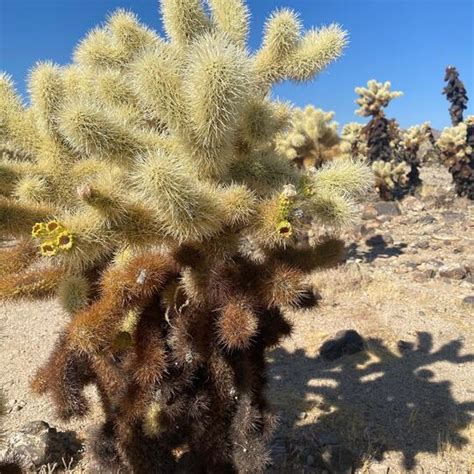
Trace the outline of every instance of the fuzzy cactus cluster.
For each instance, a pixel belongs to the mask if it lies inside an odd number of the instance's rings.
[[[386,118],[384,109],[389,105],[390,101],[403,95],[401,91],[391,91],[391,82],[380,83],[374,80],[369,80],[366,87],[358,87],[354,90],[360,97],[355,101],[359,108],[355,111],[359,116],[372,117],[360,133],[354,127],[354,132],[360,136],[364,145],[358,145],[366,155],[367,160],[371,165],[375,175],[376,188],[381,198],[385,200],[399,199],[408,193],[413,193],[421,184],[419,173],[420,162],[417,155],[418,149],[415,145],[416,140],[421,140],[423,134],[419,131],[402,132],[397,122]],[[356,140],[348,128],[348,140]]]
[[[436,144],[441,153],[441,157],[451,173],[454,181],[456,193],[460,196],[465,196],[470,199],[474,199],[474,116],[468,116],[466,120],[453,127],[445,128],[438,139]]]
[[[453,66],[449,66],[446,68],[444,80],[447,83],[442,92],[450,103],[451,104],[449,110],[453,127],[463,122],[463,111],[467,108],[468,96],[464,84],[460,79],[458,70]]]
[[[342,127],[340,150],[343,155],[354,159],[366,159],[368,152],[367,140],[366,140],[364,132],[364,125],[355,122],[351,122]]]
[[[276,10],[267,20],[261,48],[252,54],[247,47],[250,14],[243,0],[161,0],[161,13],[165,38],[140,23],[133,14],[119,9],[102,25],[90,31],[75,49],[72,64],[61,67],[49,62],[36,64],[29,77],[29,106],[24,105],[7,74],[0,77],[0,143],[13,152],[0,161],[0,235],[7,244],[0,251],[0,298],[41,297],[56,294],[72,318],[62,331],[47,363],[40,368],[32,384],[37,393],[50,395],[61,418],[85,417],[90,405],[83,388],[96,385],[106,420],[88,442],[97,462],[109,469],[130,472],[176,472],[186,462],[198,472],[261,472],[268,459],[267,446],[276,418],[265,396],[266,374],[265,351],[292,331],[283,310],[311,304],[312,293],[305,281],[308,272],[336,263],[344,247],[334,232],[353,221],[357,202],[371,185],[370,170],[358,161],[335,160],[310,173],[303,174],[275,149],[276,137],[288,127],[291,111],[287,105],[270,99],[271,86],[283,80],[309,81],[342,53],[347,41],[345,32],[337,25],[303,31],[298,15],[287,9]],[[329,235],[311,249],[295,245],[309,215]]]
[[[338,124],[333,120],[334,116],[334,112],[326,112],[313,106],[308,106],[303,109],[296,108],[292,111],[290,122],[290,128],[278,136],[276,142],[276,150],[293,162],[300,168],[305,167],[314,167],[318,168],[325,162],[337,156],[338,151],[337,146],[340,141],[338,134]]]
[[[367,82],[367,87],[355,87],[355,93],[360,96],[355,102],[360,108],[356,110],[356,114],[363,117],[384,117],[384,110],[392,100],[403,95],[402,91],[391,91],[391,84],[388,80],[384,83],[377,82],[376,80],[372,79]]]

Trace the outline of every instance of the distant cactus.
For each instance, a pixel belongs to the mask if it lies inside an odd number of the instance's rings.
[[[288,131],[279,135],[276,142],[276,149],[290,160],[294,162],[299,168],[313,166],[318,168],[327,160],[332,158],[336,153],[335,147],[339,144],[340,140],[337,131],[338,126],[337,122],[333,121],[334,112],[325,112],[312,106],[308,106],[304,109],[296,109],[292,112],[290,120],[290,127]]]
[[[469,116],[465,121],[453,127],[444,129],[436,143],[437,147],[441,152],[442,159],[452,174],[456,192],[460,196],[464,196],[474,200],[474,116]]]
[[[454,66],[449,66],[446,68],[444,80],[447,84],[443,90],[443,93],[451,104],[449,110],[453,127],[459,124],[463,121],[463,111],[467,108],[468,96],[464,84],[459,78],[459,73]]]
[[[364,132],[364,125],[354,122],[352,122],[345,125],[342,130],[340,149],[343,155],[346,155],[354,159],[366,159],[368,151],[367,141]]]
[[[408,193],[413,193],[422,184],[419,175],[419,168],[420,164],[417,154],[419,146],[418,140],[422,140],[424,136],[421,130],[414,129],[409,132],[402,132],[395,120],[388,120],[385,116],[384,109],[392,99],[402,96],[402,92],[390,90],[391,82],[380,83],[374,80],[369,80],[366,87],[356,87],[355,92],[360,96],[356,101],[360,108],[355,111],[359,115],[372,117],[361,133],[365,136],[363,148],[367,147],[366,155],[368,162],[372,164],[376,163],[374,170],[379,174],[376,178],[377,188],[381,197],[387,200],[399,199]],[[406,176],[401,176],[402,172],[406,172]],[[391,177],[386,173],[394,173]],[[382,163],[390,164],[384,167]]]
[[[166,40],[141,24],[133,14],[121,10],[111,15],[105,25],[92,30],[77,46],[71,66],[39,63],[30,74],[30,105],[26,108],[14,91],[12,81],[4,74],[0,80],[0,141],[24,157],[21,162],[12,156],[1,158],[2,184],[0,195],[0,234],[7,239],[32,239],[40,254],[30,266],[12,250],[18,263],[0,276],[0,298],[44,296],[58,287],[62,306],[73,314],[46,363],[32,382],[36,392],[50,394],[62,419],[87,415],[89,405],[83,387],[95,383],[103,404],[105,422],[91,441],[91,448],[105,469],[135,472],[174,472],[185,457],[208,472],[262,472],[268,458],[266,445],[276,421],[265,395],[265,351],[292,331],[281,310],[302,305],[309,290],[303,277],[315,268],[335,264],[344,248],[333,233],[315,248],[299,248],[294,244],[308,214],[321,226],[334,231],[352,222],[358,201],[370,185],[370,169],[358,162],[336,160],[305,176],[273,149],[276,135],[287,127],[288,107],[270,100],[271,85],[283,80],[308,81],[342,54],[347,34],[335,25],[303,33],[297,15],[288,10],[278,10],[267,20],[262,48],[251,56],[246,48],[249,12],[242,0],[209,0],[209,10],[198,0],[161,0],[161,10]]]

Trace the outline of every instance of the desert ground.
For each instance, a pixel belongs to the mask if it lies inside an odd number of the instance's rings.
[[[294,335],[269,354],[269,395],[280,416],[280,424],[272,444],[273,472],[290,473],[356,472],[361,473],[469,473],[474,471],[474,425],[470,415],[474,407],[474,349],[473,326],[474,304],[474,203],[454,196],[447,170],[431,164],[422,170],[424,185],[419,196],[407,198],[398,205],[368,202],[361,211],[362,218],[355,228],[346,234],[347,258],[338,268],[315,273],[310,280],[321,296],[317,308],[288,313],[294,324]],[[1,342],[0,387],[8,400],[4,428],[7,434],[34,420],[42,420],[82,441],[86,437],[88,426],[99,423],[102,415],[96,401],[90,418],[66,424],[58,420],[48,399],[34,397],[29,389],[29,381],[38,366],[45,360],[61,328],[68,318],[55,301],[3,303],[0,308]],[[354,328],[365,340],[365,350],[329,362],[319,356],[320,345],[339,331]],[[91,472],[86,448],[82,448],[67,470],[75,472]],[[41,467],[43,473],[63,470],[61,464]],[[97,400],[91,388],[91,399]]]

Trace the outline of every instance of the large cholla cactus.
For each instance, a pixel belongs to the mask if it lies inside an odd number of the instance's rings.
[[[443,90],[443,93],[451,104],[449,110],[453,126],[457,125],[463,121],[463,111],[467,108],[468,96],[464,84],[459,78],[459,73],[454,66],[449,66],[446,68],[444,80],[447,84]]]
[[[91,449],[106,469],[136,472],[173,472],[188,458],[199,472],[260,472],[267,461],[266,445],[276,420],[265,398],[265,351],[292,331],[281,310],[312,302],[304,276],[312,270],[337,262],[343,246],[332,234],[312,249],[294,246],[305,215],[312,215],[320,226],[333,231],[352,221],[355,200],[371,185],[369,169],[358,163],[336,161],[305,177],[273,149],[275,136],[286,127],[288,107],[269,99],[271,85],[282,80],[308,81],[342,53],[347,35],[336,25],[303,33],[297,16],[289,10],[277,10],[267,22],[262,48],[251,56],[247,50],[248,10],[241,0],[210,0],[207,9],[197,0],[161,0],[161,11],[167,40],[140,24],[130,12],[118,11],[102,27],[92,30],[76,49],[73,64],[63,67],[43,62],[34,68],[29,79],[30,107],[24,107],[5,74],[0,81],[0,140],[25,159],[3,158],[1,165],[0,221],[2,238],[15,239],[16,244],[1,252],[0,297],[51,295],[58,287],[60,300],[71,317],[48,361],[37,373],[32,387],[39,393],[49,392],[62,419],[87,415],[88,402],[82,390],[89,384],[97,385],[106,421],[91,441]]]
[[[314,167],[318,168],[326,161],[334,157],[336,153],[336,147],[340,141],[337,131],[338,125],[334,120],[334,112],[327,112],[308,105],[305,109],[296,109],[292,112],[289,130],[279,135],[276,141],[276,149],[299,167]]]
[[[443,159],[452,174],[455,185],[456,193],[461,196],[465,196],[470,199],[474,199],[474,116],[469,116],[466,121],[461,123],[454,127],[444,129],[436,143]]]

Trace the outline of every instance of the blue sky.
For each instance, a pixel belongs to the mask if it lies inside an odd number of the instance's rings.
[[[274,8],[286,6],[299,12],[306,28],[336,22],[342,24],[350,33],[350,44],[342,58],[332,65],[311,84],[299,85],[285,83],[275,87],[274,94],[301,106],[311,103],[326,110],[334,110],[339,124],[361,119],[354,115],[355,86],[365,84],[371,77],[381,81],[390,80],[394,89],[404,91],[404,96],[393,101],[387,111],[388,117],[396,117],[404,128],[428,120],[438,129],[450,125],[447,100],[441,94],[445,66],[449,64],[457,66],[471,99],[467,113],[474,114],[474,0],[248,0],[252,15],[251,48],[256,49],[260,43],[263,23],[266,17]],[[37,60],[52,60],[60,64],[69,62],[74,45],[91,27],[104,20],[106,14],[121,6],[133,10],[143,22],[160,31],[157,0],[0,0],[0,69],[12,75],[21,93],[25,94],[26,78],[29,69]]]

